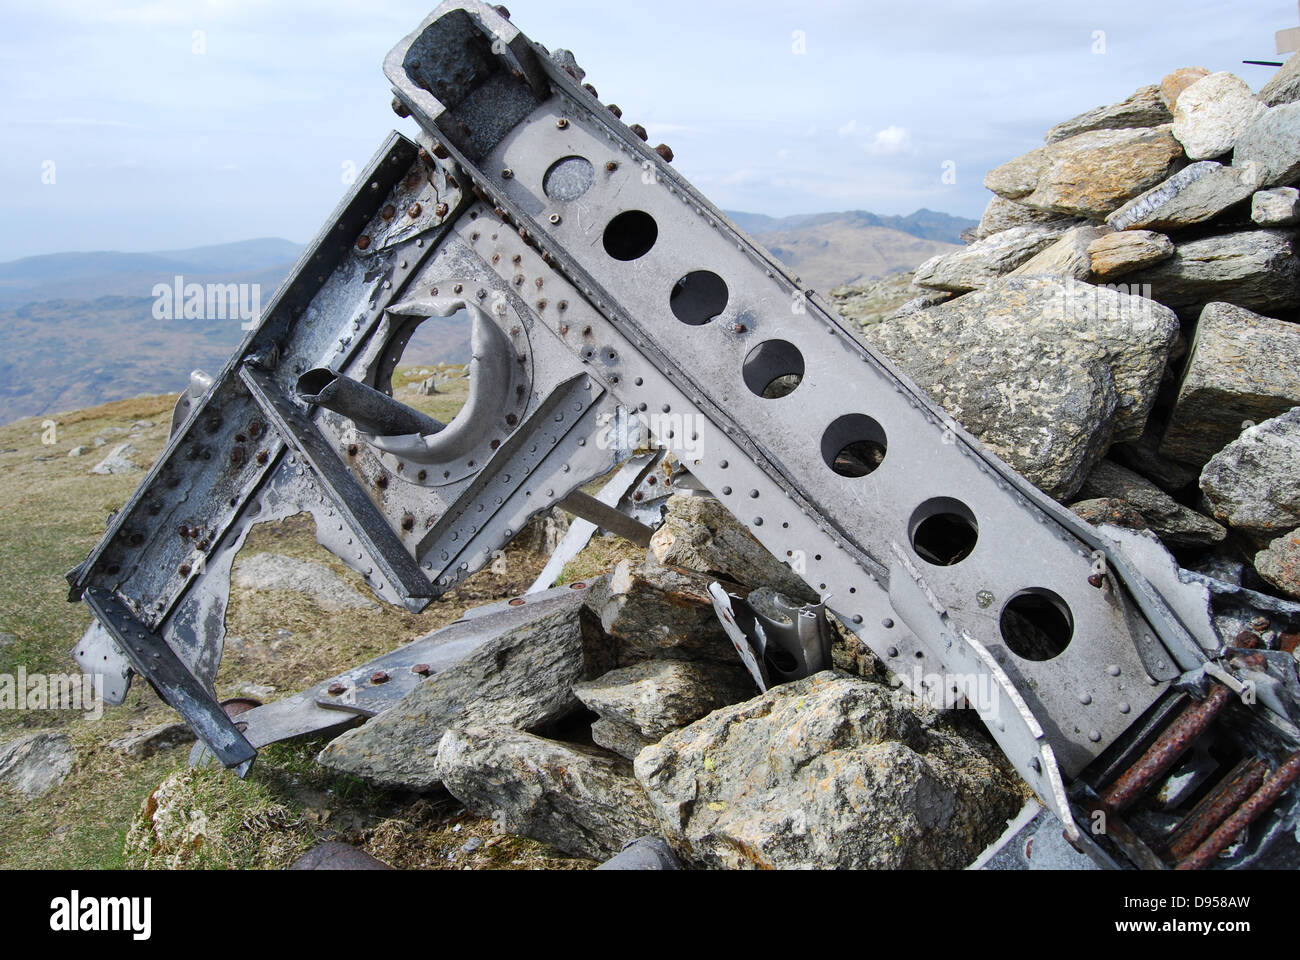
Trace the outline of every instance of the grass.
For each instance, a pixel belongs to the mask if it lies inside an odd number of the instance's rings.
[[[316,839],[339,839],[357,844],[396,866],[419,868],[586,869],[592,862],[570,858],[532,840],[495,833],[492,822],[473,817],[448,795],[424,797],[374,790],[357,779],[330,774],[313,761],[324,741],[296,742],[265,747],[245,781],[221,770],[188,768],[186,747],[175,747],[146,758],[127,756],[108,744],[115,739],[177,718],[146,683],[136,682],[123,706],[106,708],[101,718],[67,711],[0,711],[0,743],[44,729],[67,734],[78,753],[74,769],[61,785],[33,800],[0,786],[0,867],[93,869],[174,867],[282,868]],[[106,518],[130,496],[144,474],[94,475],[88,470],[120,443],[130,443],[132,462],[146,469],[166,445],[174,394],[129,399],[47,418],[28,418],[0,428],[0,631],[0,673],[75,673],[70,652],[92,618],[84,605],[68,603],[65,572],[81,561],[102,535]],[[216,685],[220,698],[256,692],[263,699],[278,699],[457,619],[470,607],[519,594],[532,582],[547,558],[520,549],[507,549],[504,570],[484,569],[416,615],[391,606],[327,616],[302,594],[285,591],[233,592],[227,612],[227,646]],[[304,515],[255,527],[235,563],[257,552],[271,552],[326,564],[363,595],[371,596],[360,578],[316,543],[311,518]],[[466,399],[468,380],[453,381],[441,395],[418,396],[404,387],[425,378],[419,366],[399,369],[393,380],[398,398],[448,423]],[[598,538],[565,569],[564,582],[593,577],[641,551],[613,538]],[[483,841],[472,853],[460,850],[472,836]],[[75,447],[88,448],[80,457],[67,455]]]

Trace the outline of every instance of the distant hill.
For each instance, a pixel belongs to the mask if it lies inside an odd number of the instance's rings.
[[[740,212],[726,212],[733,222],[766,248],[807,285],[823,293],[842,284],[862,282],[914,268],[926,259],[959,247],[961,231],[975,225],[975,221],[922,209],[905,217],[882,216],[862,211],[802,215],[778,218]]]
[[[302,246],[280,238],[264,238],[235,243],[147,253],[97,252],[59,253],[0,263],[0,423],[139,395],[182,389],[192,368],[214,371],[223,364],[244,334],[238,320],[156,320],[153,315],[153,286],[183,275],[187,283],[259,283],[264,307],[301,253]],[[974,222],[921,209],[906,217],[884,217],[860,211],[775,218],[742,212],[727,215],[811,287],[823,293],[842,283],[859,282],[913,268],[926,259],[953,247],[960,232]],[[425,322],[402,355],[405,364],[467,363],[469,359],[469,323],[462,317]]]

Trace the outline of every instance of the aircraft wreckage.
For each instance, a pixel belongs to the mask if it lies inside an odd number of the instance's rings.
[[[1157,542],[1126,530],[1090,527],[996,459],[749,239],[669,165],[673,155],[599,100],[570,53],[530,42],[498,7],[462,0],[442,5],[386,57],[396,112],[419,123],[418,141],[391,133],[225,368],[213,378],[197,373],[178,403],[167,448],[85,561],[69,573],[72,600],[85,600],[97,619],[74,654],[109,702],[121,703],[133,675],[142,676],[191,726],[206,750],[242,775],[263,744],[371,717],[488,634],[545,612],[568,542],[527,597],[481,609],[441,631],[288,698],[230,718],[214,696],[232,562],[252,525],[310,511],[323,544],[359,573],[378,597],[416,612],[481,568],[534,516],[558,504],[581,517],[578,536],[599,526],[645,543],[665,490],[645,483],[670,457],[673,488],[711,491],[776,558],[806,557],[801,575],[823,602],[782,615],[715,585],[717,613],[760,686],[828,667],[826,608],[907,684],[924,675],[953,679],[1038,800],[979,862],[1014,866],[1028,830],[1050,829],[1103,866],[1151,869],[1295,865],[1300,694],[1294,657],[1260,639],[1300,625],[1300,607],[1180,569]],[[388,382],[403,348],[421,321],[465,312],[473,321],[470,395],[461,413],[445,425],[393,399]],[[579,488],[614,473],[598,497]]]

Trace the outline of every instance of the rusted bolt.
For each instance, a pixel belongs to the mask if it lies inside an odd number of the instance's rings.
[[[388,478],[386,474],[381,474],[376,478],[375,485],[381,489],[386,489],[388,485]]]
[[[348,445],[347,452],[350,457],[355,457],[358,453],[358,445],[354,443]]]
[[[747,326],[743,323],[737,323],[733,325],[733,331],[738,334],[745,333],[747,330]]]
[[[566,336],[569,331],[569,324],[562,324],[559,329],[562,336]]]
[[[499,439],[493,439],[490,443],[490,448],[494,450],[498,448],[500,444]]]
[[[190,538],[191,532],[187,525],[181,524],[177,529],[178,534],[184,539]]]
[[[547,306],[548,302],[545,298],[542,298],[537,301],[536,305],[539,310],[545,310]]]
[[[576,590],[581,589],[585,589],[587,585],[584,581],[578,581],[571,584],[571,588]]]
[[[425,481],[427,478],[427,471],[422,469],[418,473],[416,478],[420,481]]]
[[[629,128],[633,134],[643,141],[648,140],[648,134],[645,128],[639,124],[632,124]]]
[[[200,540],[197,544],[198,549],[202,551],[208,550],[210,546],[210,542],[207,538]]]
[[[583,328],[582,333],[583,337],[592,335],[592,326],[587,326]]]
[[[503,168],[501,175],[502,179],[511,179],[513,176],[513,172],[511,168]]]
[[[446,159],[449,155],[449,154],[445,146],[440,142],[435,142],[432,147],[432,153],[435,158],[442,159]]]
[[[618,167],[618,163],[613,160],[608,160],[605,165],[605,171],[613,173]]]
[[[568,305],[566,300],[560,300],[557,304],[557,308],[561,311],[567,310]]]
[[[241,467],[246,461],[247,457],[247,453],[244,447],[240,445],[236,445],[231,450],[229,456],[230,464],[234,467]]]
[[[556,122],[556,127],[561,130],[567,129],[569,125],[569,122],[567,118],[559,118]]]
[[[639,501],[643,499],[643,495],[639,490],[633,494],[633,501]]]
[[[332,696],[340,696],[347,690],[346,686],[342,683],[337,681],[330,684],[326,691]]]
[[[422,205],[418,202],[414,202],[408,209],[408,216],[413,219],[417,218],[422,211]]]
[[[369,236],[364,234],[359,236],[356,242],[357,249],[364,250],[369,247],[371,240]]]
[[[607,105],[607,109],[618,118],[622,118],[622,113],[621,109],[616,104],[612,103]]]
[[[491,261],[494,265],[500,262],[500,256],[498,253],[494,253],[491,258]]]
[[[498,4],[493,6],[493,8],[502,18],[509,20],[511,16],[510,11],[504,5]]]
[[[520,597],[515,597],[510,600],[509,603],[510,606],[518,606],[523,605],[527,602],[524,598]]]
[[[262,422],[258,420],[254,420],[250,422],[248,429],[249,436],[254,439],[258,439],[264,431],[264,426]]]
[[[405,531],[410,532],[414,527],[415,519],[409,512],[403,516],[401,523],[401,528]]]
[[[396,210],[393,204],[386,204],[381,211],[381,218],[386,221],[390,221],[396,216]]]
[[[1087,579],[1089,584],[1095,588],[1099,589],[1103,587],[1105,580],[1105,575],[1100,572],[1090,573]]]
[[[441,202],[435,205],[435,214],[439,217],[445,217],[447,214],[449,209],[447,204]]]
[[[657,477],[651,476],[647,478],[647,484],[653,486],[657,484]]]
[[[378,670],[371,674],[370,681],[375,684],[382,684],[387,682],[390,678],[388,673],[382,670]]]
[[[264,450],[257,452],[256,461],[258,465],[265,465],[269,458],[268,453]]]
[[[419,663],[412,666],[411,671],[414,674],[421,676],[429,676],[432,672],[431,666],[426,663]]]
[[[671,148],[667,144],[661,143],[655,147],[656,154],[657,152],[665,162],[671,163],[674,158],[674,154]]]
[[[583,83],[583,89],[590,93],[594,97],[600,97],[596,89],[592,84],[588,83]]]
[[[398,97],[394,96],[391,105],[395,114],[402,118],[408,118],[410,115],[410,110]]]
[[[539,276],[535,279],[534,284],[537,289],[541,289],[543,285],[543,278]]]
[[[184,563],[179,566],[178,571],[181,576],[188,576],[191,572],[191,567],[188,563]]]

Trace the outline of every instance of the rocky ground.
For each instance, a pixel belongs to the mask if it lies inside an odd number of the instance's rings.
[[[8,720],[0,751],[0,854],[29,863],[82,863],[117,846],[105,863],[282,867],[319,839],[343,840],[398,866],[589,866],[646,833],[663,836],[688,867],[961,868],[1002,831],[1028,794],[967,710],[937,712],[902,692],[850,633],[838,630],[833,669],[758,695],[715,618],[706,587],[715,577],[805,596],[808,589],[710,497],[676,497],[647,551],[596,541],[564,574],[585,584],[529,626],[500,632],[460,663],[431,677],[388,711],[332,740],[270,747],[247,782],[184,765],[185,736],[145,690],[120,711],[53,730]],[[1277,595],[1300,600],[1300,299],[1300,56],[1256,94],[1234,75],[1185,67],[1127,98],[1055,125],[1038,148],[988,172],[991,201],[969,245],[867,286],[836,289],[832,298],[873,344],[1009,465],[1088,520],[1148,529],[1184,564]],[[316,554],[308,529],[290,523],[254,536],[237,562],[220,694],[274,699],[455,619],[469,606],[519,593],[543,562],[535,532],[512,546],[505,570],[487,570],[419,616],[380,609],[345,568]],[[58,450],[41,457],[30,437],[6,452],[24,484],[44,485],[45,501],[16,499],[0,517],[4,534],[54,572],[78,560],[94,534],[48,504],[49,491],[95,490],[85,500],[106,510],[122,500],[162,442],[158,402],[93,431],[67,428]],[[52,607],[53,586],[38,604],[11,591],[0,599],[12,635],[0,638],[0,664],[57,665],[85,614]],[[412,370],[397,387],[412,403],[452,403],[457,381],[445,372]],[[97,813],[111,824],[75,857],[61,855],[49,829],[83,830]]]

